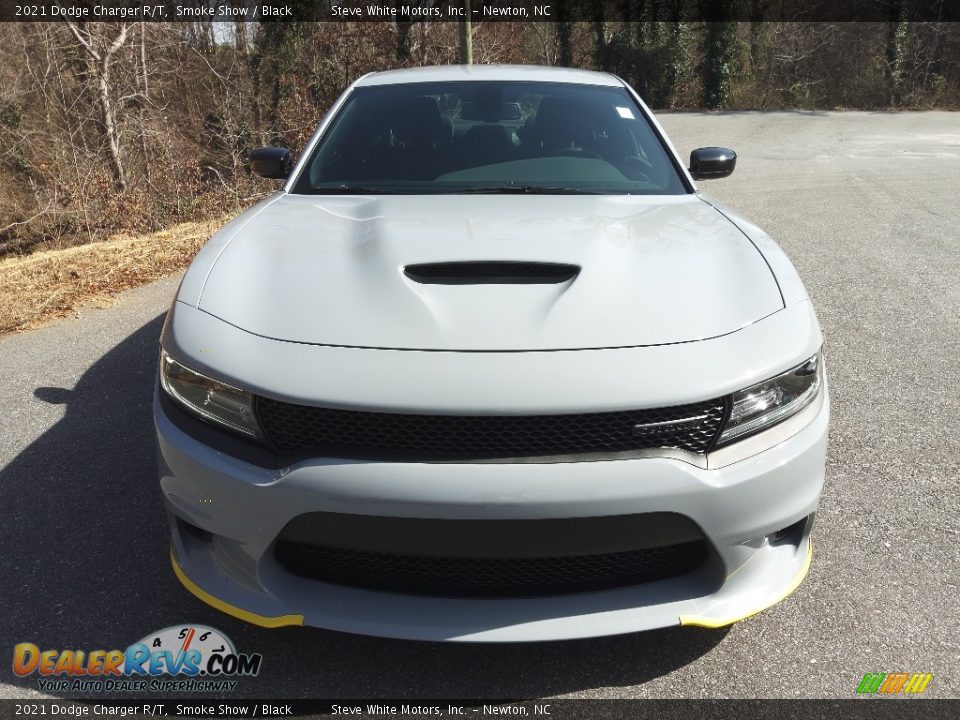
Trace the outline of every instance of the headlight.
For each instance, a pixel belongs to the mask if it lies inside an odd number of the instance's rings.
[[[161,351],[160,366],[160,380],[162,389],[176,402],[192,413],[210,422],[250,436],[261,437],[253,408],[253,396],[247,392],[210,378],[187,368],[168,355],[165,351]]]
[[[807,361],[782,374],[733,394],[731,413],[717,442],[717,446],[725,445],[732,441],[768,428],[799,412],[817,396],[822,383],[822,366],[819,353]]]

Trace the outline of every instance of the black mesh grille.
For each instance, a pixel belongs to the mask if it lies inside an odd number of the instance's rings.
[[[299,454],[309,451],[321,456],[410,460],[492,460],[500,458],[529,458],[620,453],[656,448],[673,448],[704,454],[719,432],[725,409],[724,399],[666,408],[586,414],[509,416],[460,416],[359,412],[299,405],[259,397],[258,412],[267,436],[282,454]]]
[[[399,593],[456,596],[531,596],[582,592],[627,586],[685,575],[703,563],[707,556],[706,540],[689,542],[646,549],[595,555],[537,558],[463,558],[411,556],[353,550],[281,541],[276,546],[276,558],[287,570],[298,575],[325,582]]]

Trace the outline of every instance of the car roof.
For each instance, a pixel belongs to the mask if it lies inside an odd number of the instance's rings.
[[[448,65],[446,66],[431,66],[375,72],[364,76],[356,83],[356,87],[412,83],[481,80],[506,81],[522,81],[568,83],[588,85],[622,86],[622,81],[608,73],[568,68],[527,65]]]

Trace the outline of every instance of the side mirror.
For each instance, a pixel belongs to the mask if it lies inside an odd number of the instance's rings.
[[[293,167],[291,152],[287,148],[277,147],[262,147],[252,151],[249,156],[252,171],[261,177],[273,179],[285,179],[289,177]]]
[[[737,155],[733,150],[717,147],[703,147],[691,151],[689,172],[695,180],[715,179],[729,176],[735,170]]]

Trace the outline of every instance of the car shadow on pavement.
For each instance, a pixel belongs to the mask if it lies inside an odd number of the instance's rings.
[[[683,667],[715,648],[726,631],[674,629],[600,639],[528,644],[451,644],[385,640],[303,628],[265,630],[228,617],[199,602],[177,583],[168,561],[168,532],[156,475],[156,454],[151,408],[162,316],[149,322],[104,355],[81,376],[73,389],[40,387],[33,394],[45,402],[65,405],[65,416],[0,470],[0,500],[5,516],[0,528],[0,585],[4,599],[0,627],[0,653],[12,653],[13,644],[30,641],[45,649],[123,649],[155,630],[182,623],[204,623],[226,632],[241,652],[260,652],[264,658],[259,677],[242,679],[235,696],[283,698],[526,698],[636,685]],[[8,654],[0,672],[0,683],[37,690],[37,676],[15,677]]]

